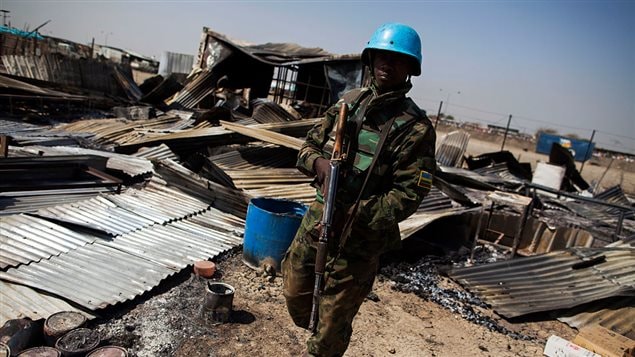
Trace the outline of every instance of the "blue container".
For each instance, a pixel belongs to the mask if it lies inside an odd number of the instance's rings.
[[[303,216],[307,209],[303,204],[287,200],[263,198],[252,198],[248,206],[244,236],[243,253],[243,262],[252,269],[257,269],[269,264],[279,275],[281,262],[299,227]]]
[[[537,138],[536,147],[536,152],[545,154],[549,154],[554,143],[558,143],[566,149],[569,150],[576,161],[583,162],[591,158],[595,147],[595,143],[583,140],[564,137],[563,136],[548,134],[541,132]]]

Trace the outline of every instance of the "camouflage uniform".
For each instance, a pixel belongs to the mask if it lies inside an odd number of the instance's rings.
[[[298,155],[297,167],[306,174],[313,175],[313,162],[320,156],[329,159],[333,140],[333,127],[337,120],[340,105],[347,104],[351,110],[347,127],[348,136],[357,135],[356,145],[351,146],[343,176],[339,181],[335,210],[336,219],[344,216],[356,199],[373,155],[382,125],[392,118],[396,117],[366,188],[354,220],[351,232],[343,247],[339,247],[339,237],[329,238],[327,264],[324,277],[324,288],[319,307],[319,318],[316,332],[307,342],[309,353],[318,356],[341,356],[347,348],[352,332],[352,321],[367,294],[371,291],[381,253],[399,247],[401,243],[398,222],[405,219],[417,209],[424,196],[429,192],[436,165],[434,157],[435,133],[426,115],[406,94],[411,87],[408,82],[402,90],[378,95],[373,88],[356,89],[344,95],[339,102],[328,110],[323,121],[308,132],[306,140]],[[283,261],[284,294],[290,314],[297,325],[304,328],[308,327],[312,302],[315,257],[323,206],[322,196],[318,189],[316,200],[311,204]],[[363,115],[361,130],[357,133],[353,122],[358,115]]]

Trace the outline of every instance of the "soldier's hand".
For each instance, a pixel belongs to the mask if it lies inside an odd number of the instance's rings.
[[[324,196],[328,195],[327,194],[326,190],[328,186],[328,180],[330,173],[330,161],[324,158],[320,157],[314,161],[313,168],[316,174],[317,182],[320,186],[321,191]]]

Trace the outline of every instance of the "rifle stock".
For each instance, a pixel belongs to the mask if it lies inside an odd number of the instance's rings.
[[[345,158],[342,152],[346,122],[348,115],[348,105],[342,102],[340,110],[335,133],[335,141],[332,154],[330,161],[330,173],[328,179],[327,191],[324,200],[324,205],[321,223],[322,230],[318,242],[315,265],[315,278],[312,305],[309,326],[310,331],[315,331],[317,326],[319,302],[322,290],[323,277],[328,254],[327,250],[328,240],[333,220],[335,197],[341,162]]]

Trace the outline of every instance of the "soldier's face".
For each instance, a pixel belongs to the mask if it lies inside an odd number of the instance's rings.
[[[383,92],[389,91],[401,87],[406,80],[409,73],[411,60],[408,56],[395,52],[378,50],[373,53],[372,59],[373,67],[373,73],[380,91]]]

